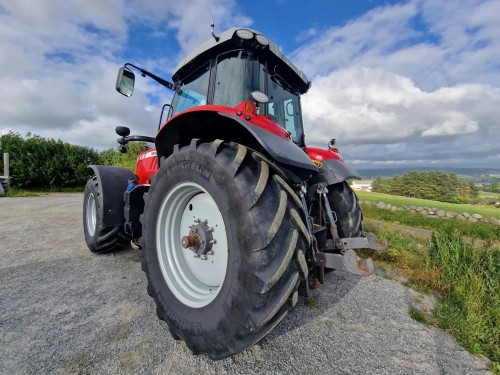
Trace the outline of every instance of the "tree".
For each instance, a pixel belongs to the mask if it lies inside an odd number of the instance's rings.
[[[127,168],[135,171],[137,162],[137,158],[139,154],[149,149],[148,145],[144,142],[130,142],[128,145],[128,153],[122,153],[117,150],[112,148],[102,151],[99,155],[100,163],[104,165],[114,166]]]

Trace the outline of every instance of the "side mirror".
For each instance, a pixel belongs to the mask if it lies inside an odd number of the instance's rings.
[[[126,67],[121,67],[118,73],[116,84],[116,90],[123,95],[128,97],[132,96],[133,91],[134,89],[135,77],[134,73],[130,70],[125,68]]]
[[[122,137],[126,137],[126,136],[130,135],[130,129],[128,127],[118,126],[115,129],[116,134]]]
[[[336,143],[336,139],[331,139],[328,143],[328,148],[329,150],[333,150]]]

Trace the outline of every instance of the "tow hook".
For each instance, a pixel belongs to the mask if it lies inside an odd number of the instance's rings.
[[[321,267],[347,271],[354,274],[363,276],[372,275],[374,268],[373,260],[371,258],[363,259],[358,256],[354,249],[364,248],[379,251],[387,249],[387,240],[384,239],[383,243],[378,242],[376,236],[372,233],[367,233],[365,237],[341,238],[337,241],[327,239],[325,249],[327,250],[340,251],[340,253],[324,252],[317,252],[313,254],[315,264]]]

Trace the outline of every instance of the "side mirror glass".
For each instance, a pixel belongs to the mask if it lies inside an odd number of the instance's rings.
[[[128,97],[132,96],[132,94],[134,89],[135,77],[134,73],[130,70],[123,67],[121,67],[118,73],[116,84],[116,90],[123,95]]]

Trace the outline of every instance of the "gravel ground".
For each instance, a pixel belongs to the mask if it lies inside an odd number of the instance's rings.
[[[442,331],[425,326],[411,319],[408,310],[418,294],[396,282],[376,276],[362,278],[339,272],[330,272],[321,288],[311,293],[318,306],[312,308],[300,301],[297,306],[272,333],[259,344],[232,358],[215,362],[202,355],[194,357],[183,343],[172,339],[165,323],[157,320],[153,300],[146,294],[146,280],[140,266],[141,253],[130,249],[118,253],[98,256],[90,253],[84,242],[82,226],[82,194],[56,194],[47,196],[28,198],[0,198],[0,361],[0,374],[93,373],[135,374],[139,373],[168,374],[326,374],[488,374],[486,361],[472,356]]]

